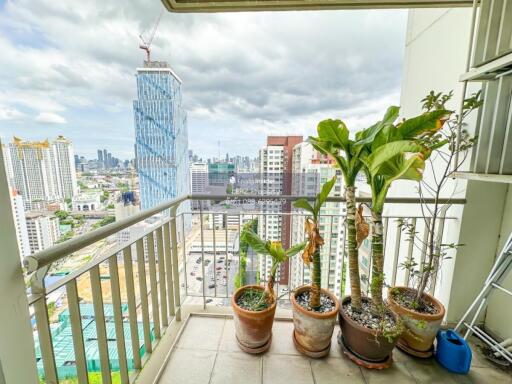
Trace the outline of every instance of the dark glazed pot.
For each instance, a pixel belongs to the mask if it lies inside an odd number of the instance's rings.
[[[361,359],[370,362],[382,362],[388,360],[396,344],[398,338],[390,342],[376,331],[362,326],[357,323],[344,312],[343,306],[351,301],[351,297],[347,296],[342,300],[341,307],[339,314],[339,319],[341,331],[342,342],[352,353]],[[398,320],[397,315],[390,312],[395,319]]]
[[[232,297],[231,302],[234,314],[234,320],[237,340],[238,344],[243,351],[254,354],[265,352],[270,347],[272,334],[272,328],[276,307],[276,301],[268,308],[262,311],[251,311],[243,309],[237,305],[237,300],[244,291],[248,289],[260,290],[263,291],[264,287],[257,285],[250,285],[239,288]]]
[[[335,304],[335,308],[331,312],[325,313],[320,313],[313,311],[308,311],[298,304],[295,298],[297,295],[305,291],[308,291],[312,288],[308,285],[297,288],[291,298],[293,312],[294,330],[294,342],[298,350],[307,356],[316,358],[325,356],[329,353],[332,336],[336,320],[336,316],[339,311],[339,303],[336,297],[331,293],[323,288],[321,291],[322,293],[329,296]]]

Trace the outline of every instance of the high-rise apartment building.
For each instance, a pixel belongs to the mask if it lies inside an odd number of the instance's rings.
[[[320,190],[323,184],[334,176],[338,176],[330,196],[339,196],[343,194],[342,187],[343,181],[339,170],[335,168],[332,160],[316,151],[310,143],[304,142],[293,147],[292,174],[292,195],[315,196]],[[324,239],[326,245],[321,250],[321,276],[322,286],[340,295],[342,290],[342,264],[344,229],[343,220],[345,205],[338,202],[326,202],[320,211],[319,226],[320,234]],[[291,286],[296,287],[302,284],[310,282],[310,272],[308,268],[303,268],[302,258],[293,258],[291,262]],[[299,243],[305,239],[305,232],[304,223],[306,216],[300,215],[293,215],[291,220],[292,244]]]
[[[190,183],[191,181],[190,189],[192,193],[205,193],[209,182],[208,164],[201,162],[195,162],[190,164]],[[192,209],[199,209],[201,202],[197,201],[192,201]],[[204,201],[203,200],[202,205],[203,209],[208,202]]]
[[[28,142],[15,137],[13,143],[9,143],[4,150],[9,158],[7,162],[7,174],[12,176],[12,187],[18,193],[22,195],[26,210],[36,209],[33,207],[45,201],[53,201],[61,199],[55,164],[55,158],[48,140]]]
[[[145,62],[144,68],[137,68],[137,99],[133,104],[134,109],[136,168],[139,176],[141,208],[147,209],[177,196],[189,193],[188,140],[186,114],[182,107],[181,94],[182,81],[174,72],[166,62]]]
[[[51,149],[52,149],[56,178],[59,191],[59,196],[66,199],[70,199],[78,194],[78,190],[76,172],[74,164],[74,155],[72,143],[67,139],[62,136],[58,136],[51,144]]]
[[[25,211],[22,197],[14,190],[11,193],[11,204],[16,234],[19,249],[19,253],[21,258],[28,256],[31,252],[27,228],[25,216]]]
[[[259,151],[259,168],[260,172],[259,193],[262,195],[290,195],[292,188],[292,163],[293,147],[303,141],[302,136],[269,136],[267,139],[267,145]],[[291,212],[291,204],[286,202],[278,202],[269,202],[261,206],[265,213],[263,218],[259,223],[258,230],[259,234],[269,240],[280,240],[285,248],[290,246],[291,233],[290,229],[291,225],[290,217],[287,213]],[[271,259],[263,256],[260,260],[260,276],[265,280],[271,266]],[[288,284],[289,266],[289,262],[284,262],[279,273],[280,283],[285,285]]]
[[[30,247],[31,253],[34,253],[45,249],[55,244],[60,237],[59,222],[57,217],[46,213],[33,211],[26,214],[26,223]]]

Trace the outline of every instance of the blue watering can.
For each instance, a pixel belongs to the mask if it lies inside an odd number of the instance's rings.
[[[452,372],[462,374],[468,373],[470,369],[472,354],[471,350],[467,342],[453,330],[448,330],[444,331],[442,330],[438,332],[437,337],[436,359],[443,367]]]

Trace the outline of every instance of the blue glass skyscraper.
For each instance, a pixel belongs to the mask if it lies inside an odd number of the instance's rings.
[[[141,209],[148,209],[158,204],[189,192],[188,151],[188,139],[186,114],[182,107],[181,88],[182,82],[166,62],[146,62],[144,68],[137,68],[137,100],[134,101],[135,143],[136,167],[139,178]]]

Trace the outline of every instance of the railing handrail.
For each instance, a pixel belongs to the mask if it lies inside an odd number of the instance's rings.
[[[223,194],[216,195],[202,194],[195,194],[191,195],[185,195],[162,203],[152,208],[140,212],[121,220],[76,237],[33,254],[24,258],[23,263],[29,273],[34,272],[59,260],[74,252],[84,248],[120,231],[155,215],[170,208],[176,208],[183,202],[189,200],[229,200],[240,199],[261,201],[264,200],[277,200],[290,202],[302,198],[314,200],[315,196],[277,195],[243,195],[235,194],[231,195]],[[386,199],[386,203],[391,204],[406,204],[433,203],[435,199],[429,199],[405,198],[390,198]],[[443,204],[466,204],[466,199],[460,198],[454,199],[446,198],[438,199],[438,203]],[[344,197],[328,197],[326,202],[346,202]],[[357,202],[367,203],[371,202],[371,197],[358,197]]]

